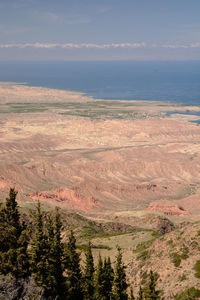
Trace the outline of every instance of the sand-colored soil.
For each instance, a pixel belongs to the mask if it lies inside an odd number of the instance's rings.
[[[2,85],[0,89],[0,174],[2,179],[0,183],[0,191],[3,197],[10,185],[16,185],[19,190],[19,196],[21,200],[32,201],[38,198],[44,201],[50,201],[56,204],[89,212],[132,211],[146,210],[150,203],[157,201],[159,210],[159,201],[169,200],[172,204],[171,208],[183,207],[183,211],[187,211],[187,217],[194,215],[197,219],[200,214],[199,198],[200,178],[200,126],[187,121],[197,116],[175,115],[167,117],[166,112],[173,111],[185,111],[186,107],[157,102],[117,101],[95,101],[81,94],[76,93],[23,86]],[[198,111],[199,107],[191,107],[188,109]],[[190,205],[188,199],[192,199],[192,206]]]
[[[5,199],[10,186],[15,186],[19,193],[20,205],[25,207],[24,211],[35,206],[31,204],[39,200],[45,208],[57,205],[62,207],[63,221],[78,224],[78,230],[86,235],[78,241],[84,243],[94,228],[108,228],[104,235],[90,237],[94,246],[93,253],[96,262],[100,250],[102,256],[110,256],[114,262],[117,244],[122,247],[124,261],[127,266],[128,279],[136,293],[141,281],[145,279],[146,271],[152,269],[160,274],[157,286],[164,291],[165,299],[174,299],[174,295],[192,286],[200,288],[199,280],[195,277],[193,268],[195,263],[199,258],[199,243],[200,221],[200,206],[200,126],[192,122],[200,118],[196,115],[200,110],[198,106],[180,106],[176,104],[142,101],[111,101],[95,100],[78,93],[17,85],[0,85],[0,197]],[[164,219],[171,228],[165,236],[158,236],[153,232]],[[174,266],[173,255],[181,257],[180,267]],[[175,112],[172,116],[169,112]],[[173,223],[165,219],[170,219]]]
[[[54,102],[61,101],[68,102],[72,102],[76,101],[81,102],[85,102],[91,100],[91,98],[83,95],[83,94],[71,91],[67,91],[51,89],[50,88],[38,87],[32,87],[23,85],[1,84],[0,82],[0,98],[1,104],[6,103],[23,103]]]

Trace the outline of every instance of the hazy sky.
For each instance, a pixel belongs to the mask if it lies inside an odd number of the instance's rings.
[[[200,0],[0,0],[0,60],[89,60],[140,59],[145,60],[164,59],[179,60],[200,59]]]

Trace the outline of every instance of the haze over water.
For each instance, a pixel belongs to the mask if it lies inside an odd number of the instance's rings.
[[[133,99],[140,100],[163,100],[192,105],[200,105],[200,61],[155,62],[117,61],[110,62],[0,62],[0,81],[8,81],[21,83],[25,83],[31,86],[40,86],[77,91],[82,92],[95,98],[108,99],[118,99],[129,100]]]

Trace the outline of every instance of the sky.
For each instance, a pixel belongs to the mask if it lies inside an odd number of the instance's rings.
[[[71,61],[78,60],[200,60],[200,0],[0,0],[0,61],[43,60],[67,60]]]

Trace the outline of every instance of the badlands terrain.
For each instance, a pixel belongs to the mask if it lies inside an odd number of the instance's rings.
[[[60,205],[66,227],[75,227],[80,246],[84,246],[86,240],[91,239],[96,255],[101,250],[102,255],[108,254],[113,258],[118,244],[123,250],[130,280],[135,285],[145,278],[145,271],[151,268],[160,275],[159,285],[164,291],[166,299],[172,299],[176,295],[191,287],[200,288],[200,281],[195,274],[194,266],[200,256],[200,128],[198,124],[199,106],[182,106],[177,104],[152,101],[112,101],[96,100],[79,93],[13,84],[1,84],[0,90],[0,198],[4,200],[10,187],[15,186],[18,191],[18,199],[22,210],[27,214],[35,207],[36,200],[40,200],[45,210]],[[181,263],[176,265],[176,258]]]

